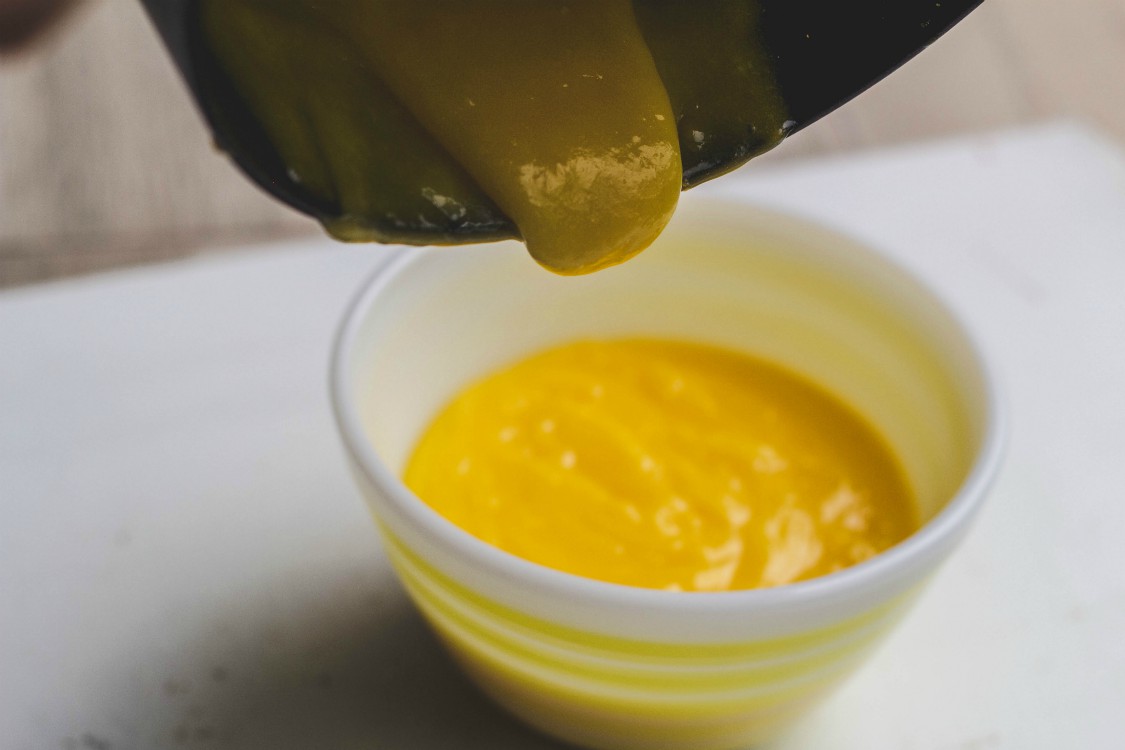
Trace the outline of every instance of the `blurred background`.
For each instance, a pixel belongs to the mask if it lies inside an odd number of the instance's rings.
[[[34,48],[0,59],[0,287],[10,287],[282,238],[318,234],[315,223],[269,200],[214,151],[202,122],[138,2],[131,0],[86,0]],[[914,61],[866,94],[746,168],[759,169],[794,159],[859,150],[961,133],[988,131],[1061,116],[1080,117],[1125,143],[1125,0],[986,0],[983,6]]]

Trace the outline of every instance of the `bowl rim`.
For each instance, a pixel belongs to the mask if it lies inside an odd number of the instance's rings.
[[[759,206],[748,201],[710,196],[706,203],[709,209],[736,212],[740,222],[750,217],[833,237],[920,288],[943,313],[969,353],[981,385],[983,435],[973,463],[954,496],[938,512],[905,540],[865,561],[827,575],[777,587],[713,592],[680,592],[643,588],[592,579],[543,566],[492,546],[445,519],[411,492],[366,440],[355,397],[348,387],[356,340],[372,306],[404,271],[442,249],[400,248],[375,269],[353,297],[337,331],[330,362],[330,397],[336,422],[346,450],[353,463],[392,506],[399,517],[454,554],[469,558],[504,579],[516,580],[558,596],[578,597],[596,606],[623,606],[643,611],[685,613],[695,616],[750,615],[780,611],[811,612],[893,584],[908,570],[918,570],[953,547],[967,529],[999,473],[1007,445],[1009,416],[998,385],[997,369],[958,310],[923,279],[869,242],[819,220]]]

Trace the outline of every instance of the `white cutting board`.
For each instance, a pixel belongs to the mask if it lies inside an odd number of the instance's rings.
[[[0,293],[0,747],[4,750],[158,750],[170,748],[365,750],[514,749],[558,747],[507,719],[474,692],[446,660],[390,575],[364,507],[348,476],[328,410],[326,366],[331,337],[348,298],[386,254],[384,250],[315,242],[255,249],[239,254]],[[826,750],[1110,749],[1125,743],[1125,153],[1078,124],[1057,123],[1030,129],[779,168],[746,169],[684,198],[696,201],[718,191],[825,221],[877,244],[940,290],[975,328],[1001,370],[1014,418],[1007,465],[975,530],[886,646],[844,689],[775,747]]]

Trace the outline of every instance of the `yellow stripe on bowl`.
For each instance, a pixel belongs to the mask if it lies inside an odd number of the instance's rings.
[[[638,691],[647,695],[676,693],[686,700],[691,693],[702,697],[733,690],[745,694],[767,687],[774,689],[788,682],[814,680],[819,673],[834,674],[840,664],[850,665],[859,660],[907,607],[910,593],[859,616],[820,630],[764,641],[717,644],[658,643],[628,640],[563,627],[504,607],[449,579],[388,534],[388,548],[396,567],[415,600],[446,638],[500,661],[516,661],[525,673],[540,675],[544,681],[565,681],[603,690],[612,685],[615,691]]]

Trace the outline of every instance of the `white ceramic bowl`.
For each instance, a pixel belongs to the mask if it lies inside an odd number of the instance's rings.
[[[993,381],[965,329],[929,290],[863,244],[806,222],[736,204],[686,202],[656,245],[622,266],[581,278],[558,278],[536,267],[519,244],[404,251],[378,273],[358,298],[341,329],[332,366],[333,401],[344,443],[396,569],[412,597],[463,668],[495,700],[531,724],[568,741],[596,748],[736,748],[767,739],[812,705],[860,663],[964,534],[1000,464],[1002,421]],[[417,499],[400,481],[400,473],[417,438],[440,407],[468,382],[533,351],[577,338],[647,336],[694,340],[742,350],[786,364],[832,390],[865,414],[897,450],[918,497],[924,526],[906,541],[858,566],[818,579],[779,588],[721,593],[672,593],[593,581],[538,566],[491,547],[449,523]]]

